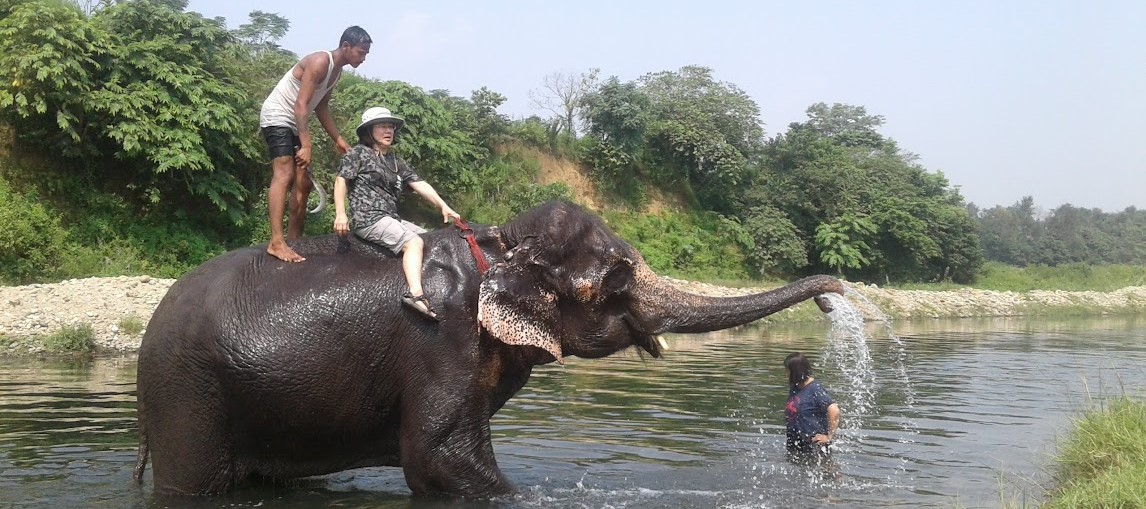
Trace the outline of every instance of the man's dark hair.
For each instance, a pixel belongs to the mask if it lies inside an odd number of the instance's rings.
[[[344,31],[339,42],[340,47],[342,43],[348,43],[352,48],[366,44],[372,43],[371,37],[369,35],[365,30],[358,26],[351,26]]]
[[[784,365],[789,371],[789,383],[792,388],[795,388],[806,379],[811,376],[811,363],[804,354],[797,352],[788,355],[784,361]]]

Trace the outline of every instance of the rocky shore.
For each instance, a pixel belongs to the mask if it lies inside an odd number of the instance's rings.
[[[156,306],[174,280],[137,276],[75,279],[52,284],[38,284],[0,288],[0,355],[43,351],[42,339],[66,326],[91,325],[99,351],[131,352],[138,348],[143,332],[122,330],[125,320],[146,324]],[[868,320],[903,318],[1043,315],[1070,312],[1078,314],[1146,313],[1146,287],[1129,287],[1111,292],[1076,292],[1056,291],[1000,292],[965,288],[951,291],[896,290],[858,283],[848,283],[849,291],[861,297],[850,299]],[[732,296],[763,290],[759,288],[733,288],[665,278],[670,282],[690,291],[715,296]]]

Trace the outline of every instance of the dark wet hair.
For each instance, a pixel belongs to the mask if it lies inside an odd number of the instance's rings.
[[[789,383],[791,387],[796,387],[802,382],[811,376],[812,371],[810,362],[805,355],[799,352],[788,354],[784,361],[784,365],[789,371]]]
[[[351,26],[344,31],[339,42],[340,47],[342,43],[348,43],[352,48],[366,44],[372,43],[371,37],[369,35],[365,30],[358,26]]]

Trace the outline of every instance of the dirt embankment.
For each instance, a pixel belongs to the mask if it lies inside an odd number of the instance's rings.
[[[156,306],[174,280],[152,278],[147,276],[74,279],[57,283],[0,288],[0,354],[35,352],[43,349],[42,339],[66,326],[91,325],[99,348],[106,351],[132,351],[138,348],[143,333],[129,333],[121,328],[125,320],[146,324]],[[1146,287],[1129,287],[1111,292],[1077,292],[1055,291],[1003,292],[969,289],[949,291],[895,290],[859,283],[848,283],[848,289],[864,298],[852,300],[869,321],[890,318],[1001,316],[1039,315],[1069,313],[1092,314],[1146,313]],[[759,288],[733,288],[665,278],[670,282],[692,292],[717,296],[733,296],[763,290]]]

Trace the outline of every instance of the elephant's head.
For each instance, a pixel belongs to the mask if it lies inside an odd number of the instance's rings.
[[[700,332],[723,329],[747,323],[826,292],[843,293],[842,282],[829,276],[813,276],[773,291],[741,297],[717,298],[685,293],[657,277],[633,248],[610,232],[599,219],[566,202],[551,202],[526,213],[500,229],[499,235],[507,249],[504,260],[488,272],[480,288],[478,321],[493,336],[508,344],[536,346],[550,353],[558,362],[570,355],[586,358],[600,358],[635,345],[655,357],[661,356],[657,335],[667,332]],[[827,312],[826,304],[816,299]]]

